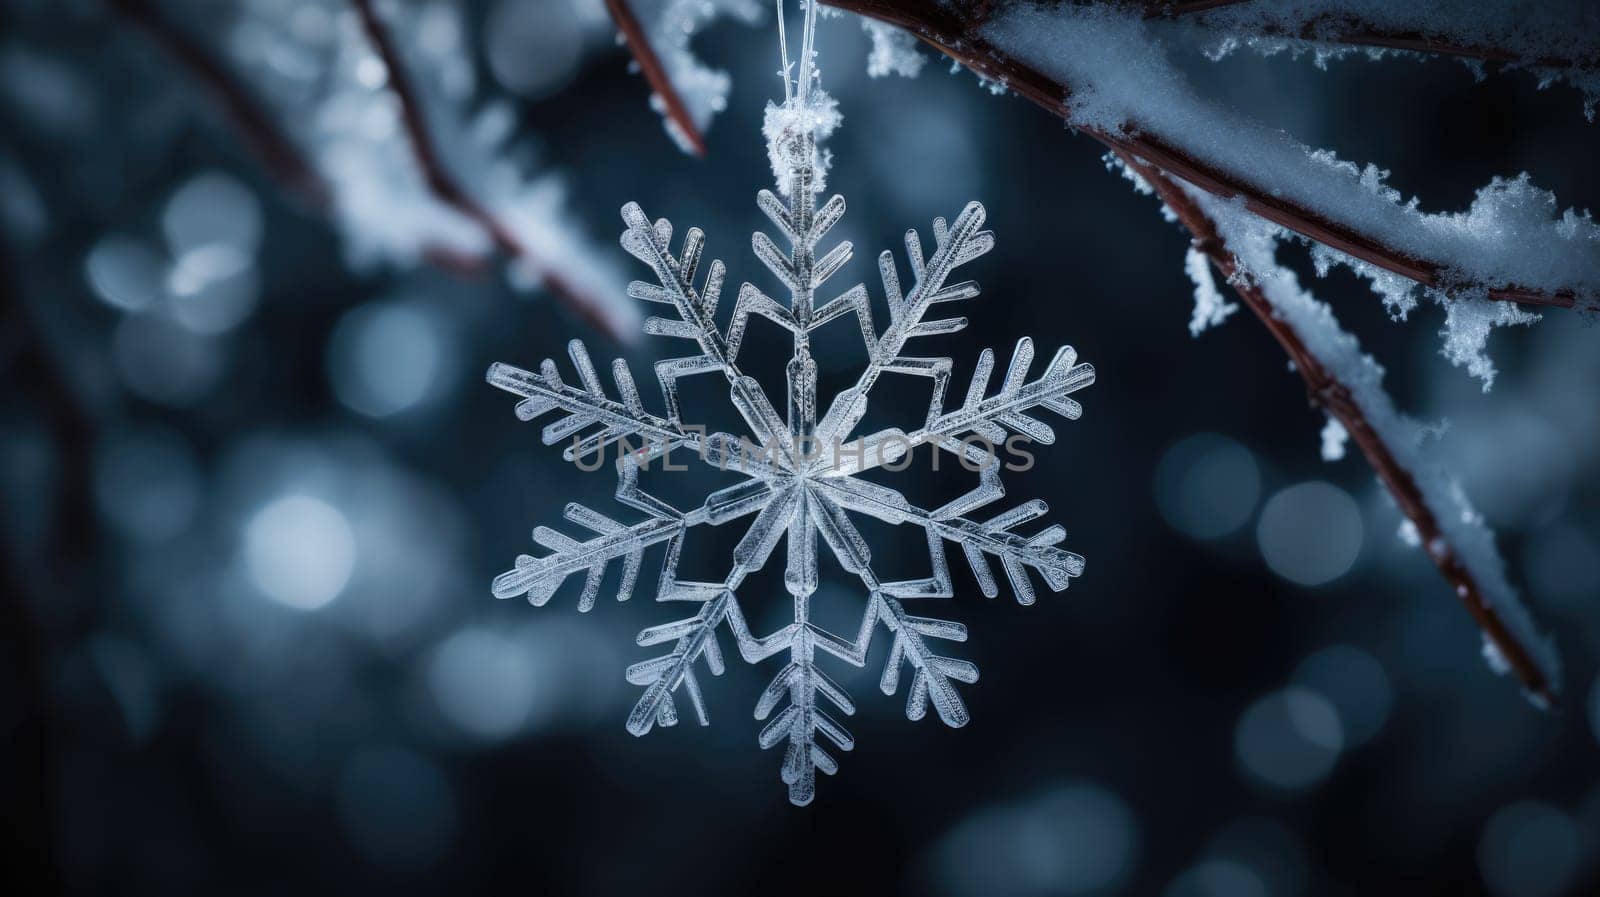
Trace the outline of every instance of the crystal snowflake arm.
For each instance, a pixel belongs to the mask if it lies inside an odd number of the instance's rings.
[[[787,740],[788,744],[780,770],[781,779],[789,786],[789,798],[796,806],[804,806],[814,800],[816,770],[831,775],[837,771],[837,762],[819,742],[819,736],[842,751],[850,751],[854,745],[853,735],[825,709],[828,703],[846,716],[854,714],[855,706],[843,689],[822,671],[816,663],[815,650],[819,645],[812,630],[806,622],[796,632],[791,643],[791,660],[773,679],[756,704],[754,715],[757,720],[769,720],[758,735],[758,742],[763,749],[769,749]],[[786,697],[788,702],[782,711],[770,716]],[[796,616],[803,617],[803,609]]]
[[[909,615],[895,598],[881,594],[876,598],[881,606],[881,619],[894,636],[880,682],[880,688],[886,696],[896,694],[903,661],[911,666],[913,674],[907,697],[906,717],[914,721],[924,718],[930,699],[941,721],[953,728],[962,727],[970,721],[970,716],[952,681],[973,684],[979,677],[978,668],[969,661],[938,655],[927,644],[928,637],[964,643],[967,636],[966,628],[958,622]]]
[[[1056,524],[1028,537],[1012,531],[1018,526],[1043,516],[1049,508],[1042,500],[1032,500],[981,522],[961,515],[994,501],[1004,495],[990,457],[991,466],[985,469],[979,487],[931,512],[912,505],[896,490],[854,478],[828,479],[823,488],[840,506],[894,524],[910,523],[923,527],[930,536],[930,558],[934,568],[931,579],[885,584],[883,589],[893,597],[914,598],[949,594],[949,576],[942,549],[935,547],[939,539],[959,543],[985,596],[994,598],[1000,590],[987,557],[998,559],[1019,603],[1026,605],[1036,602],[1036,592],[1026,570],[1032,568],[1052,591],[1063,591],[1084,569],[1084,557],[1058,547],[1067,537],[1063,528]]]
[[[749,480],[718,492],[709,502],[708,522],[721,523],[752,512],[759,512],[734,550],[734,566],[722,583],[678,581],[676,573],[682,542],[673,541],[664,560],[658,601],[695,601],[703,606],[694,616],[643,630],[637,640],[642,647],[676,641],[672,652],[629,667],[628,681],[647,687],[629,718],[628,729],[636,735],[646,734],[655,724],[672,725],[677,721],[673,695],[681,686],[689,698],[702,725],[709,723],[698,684],[692,665],[703,656],[713,675],[721,675],[724,663],[713,632],[725,619],[733,632],[742,657],[753,664],[790,646],[799,628],[795,623],[766,638],[754,638],[745,623],[734,592],[747,574],[762,567],[793,520],[798,504],[798,490],[792,488],[777,492],[761,480]]]
[[[791,293],[788,307],[749,282],[742,286],[729,327],[727,342],[730,358],[738,354],[752,314],[764,317],[793,333],[803,343],[808,334],[844,314],[854,311],[870,348],[876,341],[866,289],[858,283],[819,308],[814,305],[814,293],[847,263],[854,252],[850,241],[841,242],[818,258],[816,252],[819,242],[843,216],[847,206],[842,196],[834,195],[819,209],[813,210],[808,175],[796,172],[797,185],[788,205],[769,189],[758,193],[758,205],[792,246],[789,254],[784,254],[767,234],[757,231],[752,238],[753,252]]]
[[[705,459],[718,434],[707,434],[673,419],[663,418],[646,411],[628,365],[621,358],[613,361],[612,374],[620,401],[607,397],[595,367],[582,342],[575,339],[569,343],[569,355],[579,378],[579,386],[565,383],[554,361],[547,358],[537,373],[502,363],[491,364],[486,379],[491,385],[523,398],[515,408],[519,420],[530,421],[556,409],[565,413],[544,428],[541,438],[548,446],[571,438],[574,442],[564,450],[563,457],[571,463],[595,455],[602,456],[608,447],[637,436],[643,444],[636,456],[644,464],[681,445]]]
[[[726,268],[719,259],[711,262],[702,290],[697,291],[694,284],[704,246],[704,233],[697,228],[687,230],[679,256],[671,254],[672,225],[664,218],[651,223],[637,203],[627,203],[621,213],[627,228],[620,239],[625,250],[652,268],[658,283],[635,281],[628,286],[629,295],[642,301],[671,305],[677,312],[677,318],[651,317],[645,323],[646,333],[695,340],[700,354],[657,362],[656,367],[670,421],[682,421],[676,382],[678,377],[721,370],[730,384],[731,400],[762,443],[773,442],[782,431],[781,421],[758,382],[738,371],[714,318]]]
[[[816,430],[820,443],[827,446],[850,432],[865,413],[868,394],[879,376],[886,371],[931,376],[938,380],[949,376],[950,360],[941,358],[907,358],[900,354],[907,342],[916,337],[958,332],[968,323],[963,316],[925,322],[923,318],[934,304],[973,298],[980,293],[975,281],[945,285],[954,269],[979,257],[994,248],[993,234],[981,229],[986,217],[982,204],[971,201],[951,225],[942,218],[934,219],[935,253],[925,260],[921,238],[914,229],[906,233],[907,258],[914,278],[912,289],[902,294],[898,272],[888,251],[880,256],[880,267],[891,320],[882,337],[867,340],[869,361],[855,385],[836,396]]]
[[[1077,363],[1077,353],[1070,345],[1059,349],[1039,378],[1025,382],[1035,354],[1032,340],[1025,337],[1018,342],[1000,389],[992,396],[984,398],[995,366],[994,352],[987,349],[980,355],[964,400],[958,408],[947,412],[944,407],[948,377],[937,377],[924,427],[907,435],[894,427],[864,437],[850,447],[824,446],[823,452],[838,455],[820,458],[823,473],[830,476],[847,476],[897,460],[914,447],[929,442],[954,453],[963,453],[962,438],[971,434],[992,448],[1005,443],[1009,431],[1041,444],[1053,444],[1056,435],[1050,426],[1027,412],[1042,407],[1070,421],[1080,418],[1083,407],[1069,395],[1094,383],[1095,373],[1093,365]]]
[[[594,605],[606,567],[618,557],[624,558],[623,574],[617,597],[620,602],[630,598],[646,547],[678,537],[689,527],[708,523],[717,524],[760,510],[770,499],[770,490],[758,480],[748,480],[711,494],[699,508],[685,514],[639,488],[639,463],[629,456],[619,466],[618,502],[648,515],[645,520],[628,526],[575,502],[566,506],[564,517],[597,534],[584,542],[542,525],[533,531],[534,540],[552,553],[542,557],[519,555],[513,568],[494,579],[492,593],[500,599],[526,594],[533,605],[543,606],[572,572],[588,571],[579,603],[580,612],[588,612]]]

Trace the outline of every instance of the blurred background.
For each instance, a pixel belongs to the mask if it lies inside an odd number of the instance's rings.
[[[852,203],[836,233],[858,247],[840,281],[876,284],[875,253],[975,197],[985,202],[998,247],[971,267],[984,288],[966,331],[937,340],[963,382],[981,348],[1070,343],[1100,371],[1082,417],[1008,482],[1010,496],[1045,498],[1089,568],[1070,590],[1028,607],[982,598],[963,563],[947,615],[966,623],[981,681],[963,690],[974,724],[952,731],[876,692],[883,639],[863,670],[829,668],[858,701],[857,746],[807,809],[791,807],[749,711],[773,670],[737,666],[705,684],[713,724],[627,734],[637,630],[674,617],[644,597],[575,614],[575,583],[542,608],[492,599],[487,585],[571,499],[619,516],[608,474],[574,472],[481,376],[494,360],[531,368],[581,337],[599,361],[624,354],[639,377],[676,345],[657,337],[620,347],[503,265],[432,264],[414,232],[451,242],[453,225],[408,207],[387,80],[341,4],[324,0],[5,0],[0,28],[0,371],[0,564],[0,801],[8,893],[273,893],[355,887],[402,894],[512,886],[548,893],[846,893],[1268,897],[1359,894],[1588,895],[1600,884],[1600,485],[1600,331],[1571,311],[1490,339],[1500,374],[1490,392],[1438,354],[1439,309],[1426,306],[1398,325],[1347,271],[1312,284],[1381,361],[1400,407],[1449,427],[1435,445],[1493,528],[1517,584],[1564,653],[1564,705],[1542,714],[1482,661],[1478,631],[1424,555],[1399,538],[1400,515],[1359,455],[1320,460],[1321,417],[1266,332],[1245,314],[1192,339],[1184,236],[1057,120],[932,58],[917,79],[867,77],[868,36],[847,17],[821,23],[822,70],[843,114],[829,185]],[[733,84],[701,162],[674,147],[598,0],[405,1],[387,8],[437,118],[472,122],[473,145],[448,150],[475,189],[500,191],[489,170],[528,174],[508,187],[600,281],[643,274],[615,243],[624,201],[704,230],[734,283],[767,277],[748,250],[769,168],[758,126],[777,85],[770,11],[720,17],[695,38],[693,50]],[[1523,171],[1579,209],[1600,204],[1596,131],[1573,90],[1444,62],[1200,57],[1179,58],[1203,90],[1344,158],[1393,167],[1392,183],[1431,210],[1465,209],[1478,185]],[[278,177],[226,113],[227,101],[140,24],[152,11],[224,65],[343,192],[332,216]],[[758,632],[782,625],[790,603],[773,579],[752,579],[742,598]],[[819,350],[824,390],[852,379],[861,352],[843,324]],[[683,573],[717,575],[738,532],[695,531]],[[845,621],[861,595],[835,568],[818,604]],[[867,529],[878,558],[917,557],[921,535]],[[966,486],[912,469],[902,481],[913,500]],[[686,502],[725,481],[678,473],[666,497]],[[686,398],[714,426],[732,414],[710,387]],[[782,359],[787,345],[766,328],[751,351]],[[919,409],[926,396],[910,386],[887,406]]]

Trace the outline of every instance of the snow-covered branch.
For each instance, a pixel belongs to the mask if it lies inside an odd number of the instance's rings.
[[[215,98],[226,117],[275,178],[341,227],[352,259],[384,258],[403,265],[425,260],[453,273],[476,270],[496,249],[534,276],[559,302],[615,340],[633,339],[636,310],[612,297],[619,293],[604,267],[588,261],[585,249],[548,220],[561,192],[549,184],[508,176],[507,167],[479,153],[467,164],[485,184],[470,192],[451,173],[464,167],[438,137],[416,83],[408,76],[399,47],[367,2],[328,0],[329,14],[354,11],[348,32],[342,26],[325,45],[296,49],[308,82],[301,83],[269,65],[261,65],[259,82],[245,78],[149,0],[107,0],[112,9],[157,44]],[[228,44],[247,67],[274,47],[276,22],[260,22],[253,7],[241,6],[232,25],[236,39]],[[397,112],[407,137],[392,148],[376,145],[370,129],[350,134],[349,122],[380,120]],[[455,129],[474,141],[484,137],[485,120]],[[272,110],[268,98],[296,100],[294,116]],[[391,94],[399,110],[372,98]],[[309,111],[299,107],[310,100],[326,107]],[[475,199],[475,194],[497,196],[493,205]]]
[[[1464,59],[1530,69],[1543,80],[1566,80],[1585,92],[1591,107],[1600,88],[1600,10],[1584,0],[1530,4],[1488,4],[1463,0],[1443,0],[1427,3],[1397,3],[1386,0],[1213,0],[1209,2],[1146,3],[1146,18],[1179,18],[1211,34],[1215,52],[1225,52],[1241,44],[1262,52],[1309,51],[1321,58],[1361,49],[1394,50]]]
[[[605,4],[622,40],[652,90],[651,105],[661,114],[669,136],[685,151],[703,159],[706,153],[704,135],[714,116],[724,108],[732,80],[726,72],[707,67],[689,48],[690,39],[714,19],[724,15],[751,24],[761,19],[761,6],[754,0],[605,0]]]
[[[633,306],[617,302],[608,284],[579,282],[582,273],[568,270],[564,260],[547,256],[529,241],[525,228],[520,232],[513,222],[505,220],[463,188],[448,168],[431,130],[419,96],[399,52],[372,0],[349,0],[360,18],[361,26],[386,69],[390,88],[400,105],[401,120],[410,147],[427,184],[438,200],[482,228],[499,251],[531,268],[545,288],[591,326],[618,341],[633,341],[635,317]]]
[[[1360,449],[1419,536],[1426,551],[1484,633],[1485,652],[1494,667],[1512,669],[1535,701],[1547,706],[1555,700],[1558,663],[1554,648],[1538,634],[1507,580],[1493,538],[1452,480],[1421,454],[1422,428],[1398,412],[1382,386],[1383,369],[1362,352],[1355,338],[1341,329],[1331,310],[1298,287],[1293,274],[1275,263],[1276,230],[1243,213],[1239,203],[1219,200],[1172,179],[1150,163],[1124,151],[1120,161],[1152,189],[1193,236],[1195,249],[1205,254],[1290,357],[1305,382],[1311,401],[1339,422]]]
[[[1410,280],[1440,300],[1485,299],[1568,307],[1600,304],[1600,228],[1586,215],[1570,210],[1558,215],[1554,197],[1521,178],[1490,183],[1466,213],[1427,214],[1383,183],[1385,173],[1371,165],[1364,169],[1299,143],[1197,97],[1165,57],[1164,46],[1138,11],[1114,7],[976,3],[948,5],[929,0],[827,0],[832,5],[905,27],[981,76],[1013,90],[1114,149],[1132,153],[1219,197],[1242,197],[1246,210],[1325,246],[1324,260],[1344,262],[1371,279],[1402,314],[1412,303]]]
[[[654,93],[653,99],[658,97],[671,131],[676,135],[687,150],[697,157],[703,158],[706,153],[704,137],[699,125],[691,114],[686,101],[668,74],[645,29],[631,7],[629,0],[605,0],[605,4],[622,38]]]

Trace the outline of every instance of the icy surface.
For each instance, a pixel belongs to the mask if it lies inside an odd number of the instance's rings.
[[[945,543],[958,545],[986,596],[1001,590],[994,562],[1020,604],[1035,603],[1035,577],[1057,592],[1083,571],[1084,558],[1060,547],[1066,532],[1058,525],[1020,532],[1048,510],[1040,500],[976,514],[1003,498],[998,457],[991,449],[1017,434],[1045,444],[1055,439],[1041,409],[1074,421],[1083,411],[1071,394],[1093,383],[1094,371],[1069,347],[1060,348],[1034,377],[1034,343],[1021,339],[999,384],[991,386],[996,354],[985,349],[960,400],[947,403],[953,361],[906,353],[913,339],[962,330],[965,317],[931,318],[934,305],[975,298],[977,283],[952,281],[953,272],[993,248],[982,205],[970,202],[953,220],[934,219],[931,245],[914,230],[906,234],[904,267],[887,251],[878,258],[890,320],[881,330],[874,322],[866,288],[858,283],[819,302],[818,294],[852,254],[849,242],[823,245],[846,206],[837,194],[818,206],[819,161],[810,65],[803,65],[770,121],[799,123],[778,131],[774,156],[788,166],[777,178],[787,197],[762,189],[756,200],[778,234],[754,233],[753,252],[787,293],[786,301],[747,281],[740,287],[726,328],[714,321],[727,273],[721,260],[703,264],[704,234],[690,227],[676,243],[670,222],[649,219],[635,203],[624,206],[622,245],[655,275],[631,285],[627,294],[661,312],[645,321],[645,332],[688,342],[689,352],[655,364],[665,412],[648,411],[626,363],[613,362],[609,391],[581,342],[569,346],[575,383],[548,359],[536,373],[497,363],[488,372],[489,383],[519,397],[515,413],[526,422],[549,414],[545,444],[569,442],[565,457],[582,465],[615,450],[618,501],[634,523],[576,504],[566,506],[565,518],[586,533],[576,537],[542,525],[533,532],[543,554],[522,556],[492,584],[495,596],[546,604],[570,575],[584,574],[578,610],[594,607],[608,566],[622,567],[615,597],[625,601],[636,587],[647,548],[665,546],[656,600],[687,603],[689,616],[642,630],[637,643],[667,652],[629,667],[626,679],[644,690],[626,724],[636,736],[678,721],[683,702],[702,725],[709,720],[699,674],[725,670],[717,631],[724,629],[745,662],[784,658],[755,707],[761,748],[785,747],[780,773],[794,804],[814,799],[816,772],[835,773],[834,750],[849,751],[855,742],[838,718],[854,713],[854,702],[822,669],[825,657],[862,667],[880,629],[889,643],[879,684],[887,695],[905,688],[908,719],[934,713],[950,727],[964,726],[970,717],[956,686],[978,679],[975,665],[945,654],[943,643],[966,640],[962,623],[911,613],[916,601],[954,596]],[[939,507],[921,508],[897,490],[857,475],[877,467],[898,471],[923,447],[952,454],[977,477],[975,488]],[[873,570],[870,548],[854,521],[862,517],[922,528],[927,540],[930,573],[921,579],[885,582]],[[860,332],[868,357],[855,385],[820,403],[810,333],[837,319]],[[818,541],[861,583],[861,617],[856,632],[833,633],[810,619],[810,600],[818,585]],[[753,315],[792,333],[786,397],[775,406],[762,385],[739,369],[739,351]],[[931,396],[926,416],[910,428],[859,432],[875,384],[884,373],[928,378]],[[673,507],[642,489],[639,472],[657,463],[708,465],[743,477],[692,508]],[[792,622],[765,636],[750,632],[738,592],[744,579],[765,566],[780,543],[785,546],[783,581],[793,608]],[[707,582],[680,580],[677,561],[691,528],[732,523],[745,529],[722,580]],[[695,427],[679,403],[680,377],[720,374],[748,432],[738,435]]]
[[[1020,4],[998,13],[983,29],[984,37],[1008,54],[1069,86],[1070,124],[1120,135],[1134,129],[1164,140],[1276,197],[1311,211],[1326,220],[1367,235],[1406,256],[1442,266],[1438,287],[1423,287],[1325,248],[1318,251],[1319,270],[1345,263],[1370,281],[1394,314],[1404,316],[1421,295],[1447,307],[1443,353],[1489,384],[1495,370],[1483,350],[1491,327],[1531,320],[1530,315],[1482,299],[1486,287],[1522,287],[1554,293],[1572,290],[1582,306],[1600,302],[1600,229],[1587,212],[1560,209],[1554,195],[1533,185],[1527,174],[1491,180],[1463,213],[1429,213],[1385,183],[1388,171],[1338,159],[1331,151],[1313,149],[1197,96],[1168,60],[1161,24],[1144,21],[1139,14],[1111,6],[1057,8]]]

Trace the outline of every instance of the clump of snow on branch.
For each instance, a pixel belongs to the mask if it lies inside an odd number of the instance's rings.
[[[392,77],[348,3],[335,0],[254,0],[242,5],[230,26],[229,47],[252,81],[279,110],[281,118],[332,189],[332,208],[350,263],[361,268],[382,264],[408,269],[430,256],[482,263],[493,257],[496,243],[484,227],[442,200],[430,186],[406,132],[400,102],[392,88]],[[551,274],[590,296],[613,296],[622,283],[621,274],[590,245],[574,236],[561,181],[531,172],[526,152],[513,143],[515,110],[503,101],[479,102],[479,91],[459,8],[443,2],[409,2],[384,19],[423,108],[421,112],[445,169],[510,231],[512,237],[552,269],[534,270],[523,259],[511,259],[512,284],[529,288]],[[625,333],[637,321],[637,311],[619,301],[598,311]]]
[[[918,50],[916,38],[911,34],[892,25],[869,18],[862,18],[862,26],[871,39],[871,47],[867,61],[868,76],[875,78],[897,75],[905,77],[918,77],[928,58]]]
[[[1483,597],[1553,682],[1557,681],[1558,659],[1553,643],[1539,633],[1508,579],[1492,534],[1457,482],[1425,454],[1424,445],[1438,431],[1400,413],[1383,387],[1384,368],[1362,350],[1356,338],[1342,328],[1330,308],[1302,288],[1295,273],[1277,263],[1276,248],[1288,235],[1283,229],[1246,211],[1241,200],[1222,200],[1186,184],[1181,186],[1214,223],[1244,273],[1258,284],[1278,319],[1286,323],[1328,372],[1349,390],[1365,419],[1415,481],[1447,544],[1428,547],[1431,552],[1452,550],[1482,589]],[[1324,430],[1325,457],[1330,435]]]
[[[1305,145],[1199,97],[1168,60],[1158,23],[1146,22],[1138,12],[1112,6],[1063,7],[1022,4],[1003,10],[983,27],[983,37],[1008,54],[1069,86],[1069,122],[1120,136],[1135,130],[1159,137],[1270,195],[1311,210],[1331,223],[1369,235],[1407,257],[1437,261],[1442,267],[1439,286],[1425,287],[1354,261],[1333,250],[1317,250],[1318,270],[1345,263],[1370,281],[1394,314],[1405,315],[1420,294],[1448,308],[1444,331],[1446,356],[1489,383],[1495,370],[1483,352],[1488,328],[1531,320],[1516,310],[1485,310],[1466,285],[1526,288],[1548,292],[1575,291],[1579,305],[1600,305],[1600,228],[1587,212],[1561,211],[1554,195],[1533,185],[1527,175],[1495,179],[1479,191],[1470,209],[1460,213],[1429,213],[1385,183],[1387,172],[1372,166],[1361,167]]]
[[[1198,336],[1208,327],[1220,325],[1231,315],[1238,310],[1238,305],[1227,301],[1216,286],[1209,260],[1204,253],[1190,246],[1185,259],[1185,269],[1195,286],[1195,305],[1189,325],[1191,336]]]
[[[1321,432],[1321,456],[1324,461],[1333,462],[1344,458],[1346,451],[1346,446],[1349,436],[1347,429],[1337,418],[1329,415]]]
[[[1254,0],[1182,16],[1180,22],[1203,33],[1201,48],[1211,58],[1220,59],[1243,47],[1266,56],[1283,52],[1312,55],[1320,67],[1330,60],[1356,55],[1375,59],[1390,55],[1421,55],[1411,51],[1359,44],[1377,34],[1411,35],[1439,44],[1465,49],[1496,47],[1528,61],[1508,64],[1509,68],[1524,68],[1538,78],[1541,88],[1564,81],[1583,93],[1585,114],[1591,121],[1600,96],[1600,72],[1591,66],[1600,58],[1600,7],[1590,0],[1541,0],[1537,2],[1485,2],[1481,0],[1431,0],[1425,4],[1387,0]],[[1481,77],[1483,66],[1481,60],[1468,60]]]
[[[732,81],[726,71],[709,66],[696,55],[690,45],[695,37],[719,18],[727,17],[748,25],[762,22],[764,6],[755,0],[627,0],[644,28],[647,39],[655,50],[669,80],[682,99],[695,127],[705,134],[716,115],[726,109]],[[651,95],[651,106],[659,113],[669,134],[684,152],[691,151],[691,142],[666,112],[665,101],[658,95]]]

